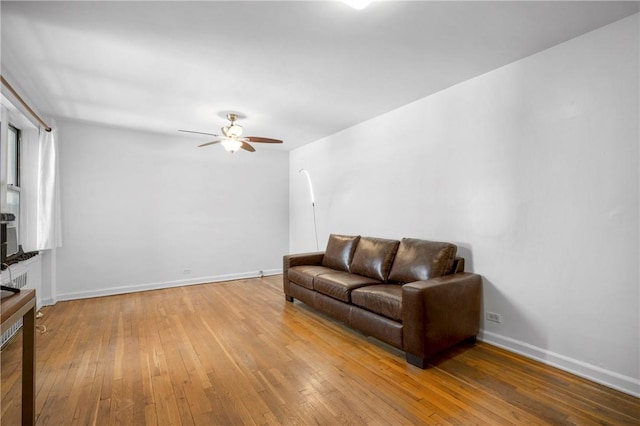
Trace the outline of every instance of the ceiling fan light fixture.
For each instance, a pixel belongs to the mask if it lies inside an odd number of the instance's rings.
[[[221,143],[225,149],[229,152],[234,153],[240,149],[242,145],[242,142],[238,140],[234,139],[223,139]]]
[[[367,7],[372,1],[373,0],[343,0],[344,3],[348,5],[357,10],[361,10]]]
[[[243,130],[241,126],[236,124],[232,124],[232,125],[227,127],[227,131],[226,132],[228,136],[233,137],[240,137],[242,134]]]
[[[241,149],[251,152],[255,152],[255,148],[248,142],[263,143],[283,143],[282,140],[256,136],[252,136],[241,138],[243,131],[242,126],[235,124],[235,122],[239,116],[235,113],[230,113],[226,115],[230,122],[229,125],[221,127],[222,135],[211,133],[200,132],[187,130],[178,130],[184,132],[208,135],[217,137],[218,139],[198,145],[198,147],[203,147],[220,143],[226,151],[233,153]]]

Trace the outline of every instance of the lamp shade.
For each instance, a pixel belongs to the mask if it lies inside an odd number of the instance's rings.
[[[242,142],[238,140],[234,139],[224,139],[221,143],[226,150],[233,153],[240,149],[241,145],[242,147]]]

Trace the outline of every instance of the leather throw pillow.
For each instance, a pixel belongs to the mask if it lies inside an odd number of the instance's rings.
[[[357,245],[360,238],[360,236],[351,236],[330,234],[326,250],[323,258],[322,265],[330,268],[347,272],[350,272],[350,265]]]
[[[401,242],[389,275],[389,280],[402,283],[406,283],[428,279],[445,275],[451,272],[456,254],[457,248],[454,244],[407,238],[403,238]]]
[[[362,237],[359,242],[353,257],[351,268],[351,272],[360,275],[376,279],[383,282],[387,280],[392,263],[399,245],[399,241],[379,238],[366,237]]]

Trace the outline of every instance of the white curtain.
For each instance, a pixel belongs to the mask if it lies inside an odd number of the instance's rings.
[[[39,135],[38,146],[37,191],[37,217],[36,250],[53,249],[62,245],[61,230],[60,203],[59,177],[58,162],[57,135],[55,130],[48,132],[41,130]]]

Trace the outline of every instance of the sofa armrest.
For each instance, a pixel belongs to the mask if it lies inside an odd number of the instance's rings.
[[[481,315],[482,279],[478,274],[462,272],[421,281],[414,282],[403,285],[403,345],[408,359],[412,356],[415,365],[421,364],[422,369],[429,357],[463,340],[474,337],[478,334]]]
[[[290,267],[304,265],[322,265],[322,261],[324,256],[324,252],[313,252],[309,253],[304,253],[284,255],[283,258],[283,271],[288,269]]]
[[[288,293],[289,286],[288,273],[288,269],[291,267],[305,265],[322,265],[323,258],[324,256],[324,252],[311,252],[309,253],[291,254],[283,256],[283,289],[287,295]]]

